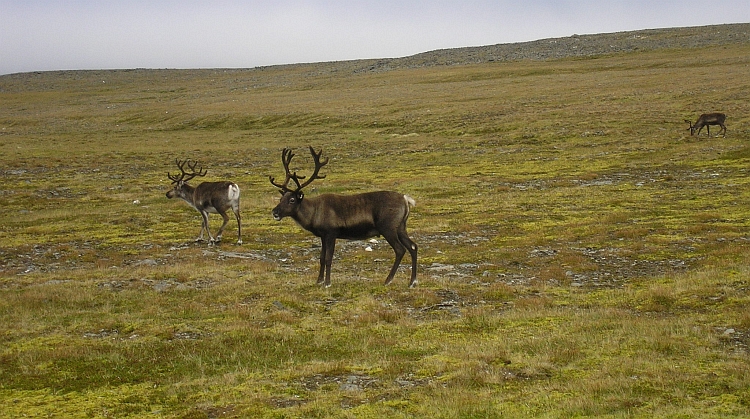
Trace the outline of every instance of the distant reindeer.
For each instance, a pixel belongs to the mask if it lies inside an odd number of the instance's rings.
[[[168,172],[168,176],[174,186],[166,194],[167,198],[180,197],[201,213],[202,217],[202,223],[200,235],[195,241],[203,241],[203,230],[209,235],[209,246],[221,241],[223,231],[229,221],[227,211],[231,209],[234,214],[238,224],[238,245],[242,244],[240,210],[240,188],[234,183],[229,181],[203,182],[194,188],[186,183],[197,176],[204,176],[208,173],[201,168],[196,173],[197,162],[181,161],[176,160],[177,167],[181,170],[181,174],[173,176]],[[223,219],[223,224],[219,229],[215,238],[210,234],[208,213],[219,213]],[[190,170],[189,174],[183,167],[187,164]]]
[[[391,282],[406,251],[410,253],[412,264],[410,288],[416,286],[417,260],[417,246],[409,237],[406,230],[406,224],[411,208],[416,203],[410,196],[390,191],[381,191],[350,195],[324,194],[313,197],[305,197],[302,190],[316,179],[323,179],[326,175],[319,175],[320,169],[328,163],[328,158],[321,162],[322,149],[318,154],[310,147],[315,166],[314,173],[303,183],[299,182],[306,177],[291,172],[289,166],[294,155],[289,148],[282,151],[282,161],[286,174],[286,180],[281,184],[276,183],[273,177],[269,176],[270,183],[279,188],[282,196],[278,205],[273,209],[272,214],[275,220],[279,221],[288,216],[295,220],[299,225],[321,239],[322,245],[320,260],[320,268],[317,283],[329,288],[332,262],[336,239],[361,240],[382,235],[395,252],[395,261],[385,282],[386,286]],[[288,187],[290,180],[297,185],[293,190]]]
[[[689,129],[692,135],[699,135],[701,130],[705,126],[707,130],[707,134],[710,138],[710,125],[719,125],[721,128],[720,132],[724,131],[723,132],[723,137],[727,136],[726,135],[726,127],[724,123],[726,119],[726,115],[722,113],[709,113],[700,115],[698,119],[695,124],[691,124],[690,120],[684,120],[690,125]]]

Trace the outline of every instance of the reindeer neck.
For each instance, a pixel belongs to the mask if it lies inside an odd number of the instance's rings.
[[[194,197],[195,187],[192,186],[186,183],[183,183],[180,189],[180,197],[184,200],[186,201],[193,206],[195,206],[194,203]]]
[[[305,197],[297,209],[296,213],[291,216],[298,224],[310,232],[314,229],[317,217],[316,216],[319,205],[317,205],[317,197]]]

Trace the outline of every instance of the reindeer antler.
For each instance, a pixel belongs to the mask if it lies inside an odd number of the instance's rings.
[[[177,166],[180,170],[182,174],[173,176],[168,172],[168,178],[174,183],[181,182],[186,182],[192,179],[197,176],[205,176],[208,171],[204,171],[202,167],[196,173],[195,169],[198,164],[197,160],[191,164],[189,159],[182,161],[176,159],[175,162]],[[191,171],[190,174],[184,170],[185,163]]]
[[[280,189],[285,192],[290,190],[287,185],[294,175],[296,177],[296,172],[293,174],[290,173],[289,165],[294,155],[290,148],[284,148],[282,152],[282,163],[284,167],[286,176],[285,180],[283,184],[279,184],[275,182],[275,178],[269,175],[269,179],[272,184]]]
[[[311,145],[309,148],[314,160],[315,166],[314,172],[306,182],[300,185],[298,180],[305,177],[296,177],[296,172],[293,178],[298,186],[297,190],[300,190],[311,183],[314,179],[322,179],[326,177],[326,175],[319,176],[318,174],[320,169],[328,163],[329,160],[326,156],[325,161],[321,162],[320,158],[322,154],[322,148],[317,154]]]
[[[285,169],[286,177],[283,184],[276,183],[274,177],[269,176],[270,183],[279,188],[284,192],[296,192],[310,184],[313,180],[325,178],[325,175],[319,175],[320,169],[328,163],[328,158],[321,162],[322,148],[317,154],[311,145],[309,148],[314,160],[315,166],[314,172],[306,182],[300,184],[300,180],[305,178],[306,176],[297,175],[296,170],[293,174],[288,167],[294,155],[290,149],[286,148],[282,151],[282,163]],[[295,190],[289,189],[288,185],[290,180],[293,180],[297,187]]]

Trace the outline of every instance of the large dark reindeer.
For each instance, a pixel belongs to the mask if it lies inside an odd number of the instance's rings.
[[[695,124],[691,124],[690,120],[684,120],[690,125],[689,129],[692,137],[695,133],[695,135],[699,135],[701,130],[705,126],[707,130],[707,134],[710,138],[710,125],[719,125],[721,128],[720,132],[724,131],[723,132],[723,137],[727,136],[726,135],[726,127],[724,123],[726,119],[726,115],[722,113],[701,114]]]
[[[290,149],[284,149],[282,153],[282,161],[286,174],[286,180],[281,184],[276,183],[273,177],[269,176],[270,182],[279,189],[282,196],[279,203],[272,211],[274,219],[279,221],[288,216],[294,219],[300,226],[321,238],[322,246],[320,258],[320,268],[317,283],[329,288],[332,263],[336,239],[361,240],[380,235],[384,237],[395,252],[395,261],[385,282],[386,286],[391,282],[406,251],[410,253],[412,264],[410,288],[416,286],[417,260],[417,246],[409,237],[406,230],[406,224],[410,211],[410,207],[415,205],[415,201],[407,195],[390,191],[381,191],[350,195],[324,194],[313,197],[305,197],[302,190],[316,179],[323,179],[326,175],[319,175],[320,169],[328,163],[328,158],[321,162],[322,150],[316,153],[314,149],[310,147],[315,166],[314,173],[303,183],[299,182],[306,177],[291,172],[289,166],[294,155]],[[297,186],[291,190],[288,185],[291,180]]]
[[[180,197],[201,213],[202,217],[202,223],[200,235],[195,241],[203,241],[204,230],[209,236],[209,246],[221,241],[223,231],[229,221],[227,211],[231,209],[235,216],[238,224],[238,245],[242,244],[240,210],[240,188],[234,183],[229,181],[203,182],[194,188],[186,183],[197,176],[204,176],[208,173],[201,168],[196,173],[197,162],[181,161],[176,160],[177,167],[181,170],[181,174],[173,176],[168,172],[168,176],[174,186],[166,194],[167,198]],[[211,234],[209,227],[209,213],[219,213],[223,219],[223,224],[219,229],[215,238]],[[186,162],[190,170],[189,174],[185,170]]]

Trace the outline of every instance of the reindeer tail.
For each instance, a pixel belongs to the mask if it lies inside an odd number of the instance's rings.
[[[410,213],[410,208],[416,206],[416,202],[414,199],[407,195],[403,195],[406,206],[406,211],[404,217],[405,221],[408,217]]]

